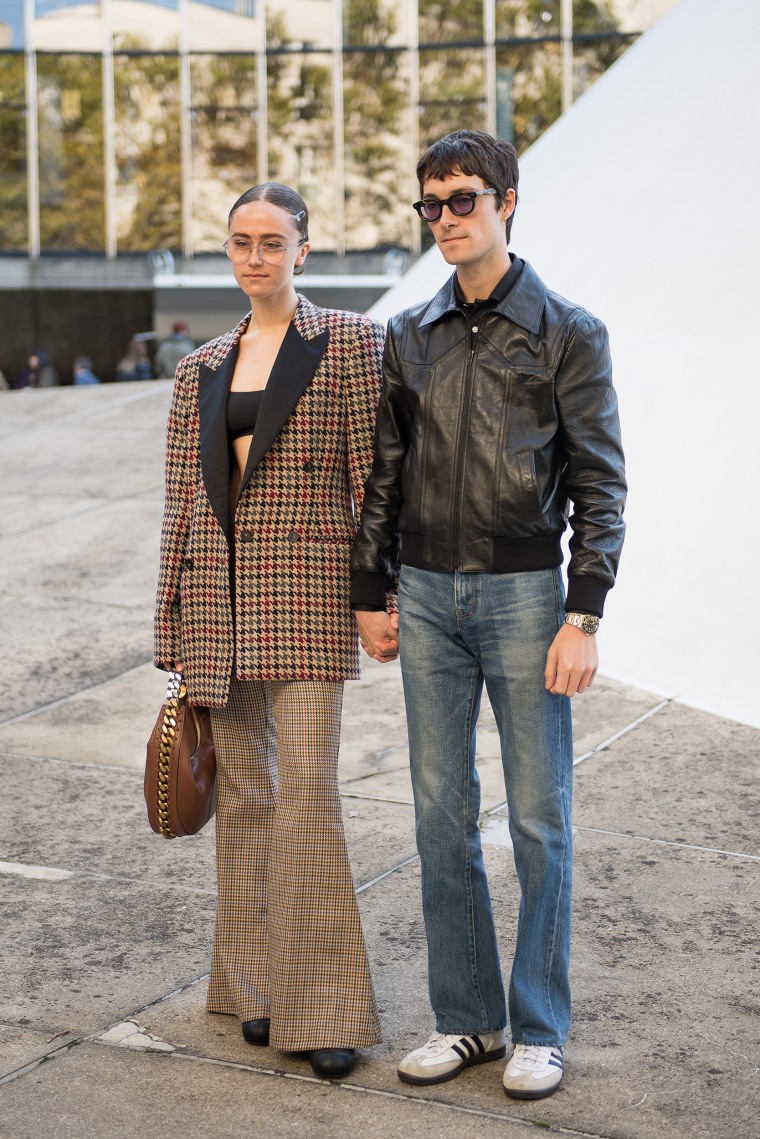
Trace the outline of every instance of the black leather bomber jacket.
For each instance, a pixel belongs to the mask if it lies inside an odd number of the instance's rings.
[[[527,262],[506,298],[469,320],[457,302],[453,275],[433,299],[394,316],[389,324],[384,357],[385,384],[378,413],[374,467],[366,485],[361,522],[352,553],[352,601],[382,605],[386,583],[400,563],[432,571],[511,572],[549,568],[562,564],[561,538],[572,506],[567,608],[602,615],[606,593],[613,585],[624,534],[623,509],[627,487],[606,327],[585,310],[550,292]]]

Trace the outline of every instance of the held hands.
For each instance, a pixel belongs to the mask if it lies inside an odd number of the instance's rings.
[[[398,656],[399,642],[399,620],[398,613],[389,614],[384,611],[356,611],[354,615],[357,623],[361,645],[368,656],[383,663],[395,660]]]
[[[595,635],[587,635],[573,625],[562,625],[548,651],[545,673],[546,688],[552,693],[571,697],[577,693],[582,694],[593,683],[598,667],[598,653]]]

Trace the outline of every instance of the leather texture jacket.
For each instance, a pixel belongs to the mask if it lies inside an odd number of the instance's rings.
[[[469,319],[457,301],[453,275],[435,297],[391,318],[384,351],[384,386],[376,425],[374,466],[366,485],[360,528],[352,550],[352,601],[377,600],[381,609],[386,581],[397,572],[399,563],[432,571],[515,572],[555,567],[562,563],[561,538],[569,519],[571,527],[567,609],[602,615],[606,593],[613,586],[624,535],[623,511],[626,489],[623,454],[606,328],[597,318],[548,289],[527,262],[506,298]]]

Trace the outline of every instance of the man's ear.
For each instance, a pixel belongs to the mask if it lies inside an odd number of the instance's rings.
[[[504,222],[513,214],[516,204],[516,193],[514,189],[510,188],[505,192],[504,201],[502,208],[502,215]]]

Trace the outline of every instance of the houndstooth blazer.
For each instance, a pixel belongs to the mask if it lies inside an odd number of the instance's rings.
[[[225,410],[240,340],[250,320],[250,313],[237,327],[183,359],[177,370],[167,432],[166,490],[156,611],[154,664],[167,670],[177,660],[184,661],[190,703],[215,707],[226,706],[233,667],[239,679],[343,679],[359,677],[358,643],[349,603],[349,556],[372,459],[374,421],[381,383],[382,327],[365,316],[318,308],[301,296],[263,396],[236,507],[230,508],[230,464]]]

